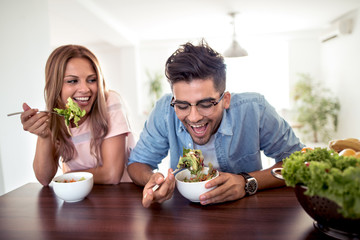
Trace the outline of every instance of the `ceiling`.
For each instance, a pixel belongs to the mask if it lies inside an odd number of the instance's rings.
[[[327,27],[335,19],[348,12],[360,7],[360,0],[218,0],[78,0],[49,0],[49,10],[51,42],[54,46],[67,43],[93,44],[102,43],[119,46],[133,45],[149,41],[180,39],[209,38],[230,38],[232,34],[231,19],[228,12],[239,12],[236,19],[237,36],[271,34],[282,34],[288,32],[319,30]]]

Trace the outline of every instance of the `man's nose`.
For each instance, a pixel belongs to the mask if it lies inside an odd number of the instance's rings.
[[[190,107],[190,112],[188,116],[189,117],[187,117],[190,122],[197,122],[203,118],[203,117],[198,111],[197,107],[193,105],[191,106]]]

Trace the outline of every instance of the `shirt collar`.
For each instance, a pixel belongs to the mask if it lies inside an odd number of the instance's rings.
[[[231,119],[229,115],[229,110],[231,109],[224,109],[223,111],[223,115],[221,123],[219,128],[217,132],[221,134],[226,135],[232,136],[233,134],[233,125],[231,123]]]

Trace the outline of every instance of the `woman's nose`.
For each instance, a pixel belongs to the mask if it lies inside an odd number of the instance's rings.
[[[88,85],[87,81],[81,81],[80,84],[80,86],[78,90],[81,92],[85,92],[85,93],[89,91],[90,89]]]

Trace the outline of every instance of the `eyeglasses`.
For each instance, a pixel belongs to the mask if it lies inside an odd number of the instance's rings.
[[[174,97],[171,103],[170,104],[174,109],[178,116],[185,116],[189,115],[191,110],[191,106],[196,106],[196,108],[199,114],[203,116],[207,116],[212,114],[215,110],[215,106],[222,100],[224,96],[224,91],[217,102],[215,99],[209,98],[198,101],[196,104],[191,104],[187,102],[178,101],[174,101]]]

